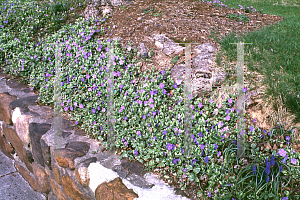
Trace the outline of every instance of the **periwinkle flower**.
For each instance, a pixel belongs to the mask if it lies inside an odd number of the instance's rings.
[[[286,156],[287,152],[283,149],[280,149],[278,152],[279,155],[282,156]]]
[[[204,160],[206,164],[207,162],[208,164],[209,159],[207,155]]]
[[[167,143],[167,149],[169,150],[173,150],[173,144],[169,143]]]
[[[292,157],[290,162],[295,165],[296,165],[297,161],[297,159],[293,158]]]

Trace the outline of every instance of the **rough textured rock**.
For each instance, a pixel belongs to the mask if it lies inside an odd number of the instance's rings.
[[[37,94],[36,96],[30,96],[23,98],[18,99],[14,101],[9,104],[10,109],[13,110],[17,107],[23,107],[21,108],[27,107],[32,105],[36,105],[36,101],[38,98]]]
[[[16,96],[12,96],[7,93],[3,93],[1,94],[0,95],[0,120],[5,122],[8,125],[12,125],[12,120],[11,112],[9,107],[10,103],[15,101],[17,98]]]
[[[74,160],[75,158],[84,156],[89,150],[90,146],[88,143],[84,142],[71,142],[67,144],[66,148],[60,149],[55,149],[54,151],[55,157],[59,165],[60,166],[66,168],[75,169],[74,162]]]
[[[22,167],[22,164],[17,161],[16,160],[14,165],[16,169],[29,184],[33,189],[33,190],[38,191],[39,188],[36,181],[35,177],[32,175],[31,174],[23,165]]]
[[[97,160],[97,158],[96,157],[92,157],[85,160],[78,164],[78,165],[75,170],[75,175],[79,183],[80,183],[84,186],[87,187],[89,186],[90,176],[89,171],[88,173],[88,168],[90,164],[96,162]]]
[[[143,178],[142,177],[135,174],[131,174],[126,177],[126,178],[129,182],[138,187],[144,188],[147,189],[151,188],[155,185],[150,183],[149,183]]]
[[[143,167],[143,164],[141,162],[137,161],[131,161],[128,159],[122,159],[121,162],[122,167],[123,167],[131,173],[138,174],[136,175],[144,176],[146,172]]]
[[[67,175],[63,175],[61,178],[61,180],[64,190],[69,197],[71,197],[72,200],[89,200],[90,198],[82,193],[74,181]]]
[[[84,167],[78,167],[80,168],[76,168],[75,171],[75,175],[79,183],[86,187],[90,186],[89,185],[90,177],[88,170],[88,168]]]
[[[59,169],[57,167],[53,167],[52,170],[54,178],[57,183],[61,184],[60,173]]]
[[[89,6],[88,4],[83,13],[83,14],[86,19],[93,17],[96,18],[99,14],[99,9],[95,6],[93,4],[89,4]]]
[[[21,140],[13,129],[11,128],[6,127],[3,123],[2,126],[3,132],[5,136],[12,145],[14,148],[17,154],[22,161],[24,160],[23,153],[23,144]]]
[[[54,195],[60,200],[70,200],[70,199],[63,191],[61,187],[56,181],[51,178],[50,179],[50,184]]]
[[[225,80],[226,74],[222,68],[218,68],[214,65],[213,60],[213,56],[215,53],[216,49],[213,44],[208,43],[204,43],[200,45],[192,45],[191,48],[192,59],[191,62],[192,63],[191,70],[191,88],[193,96],[203,96],[205,91],[211,91],[213,86],[220,85]],[[154,33],[149,37],[145,37],[149,43],[152,43],[159,51],[151,57],[151,60],[155,60],[158,69],[163,68],[171,68],[171,77],[177,85],[181,85],[185,78],[185,63],[183,59],[184,56],[185,46],[181,46],[166,36],[166,34],[158,34]],[[136,48],[137,50],[137,57],[143,57],[149,53],[150,49],[147,48],[144,43],[140,42]],[[137,64],[143,71],[150,68],[150,66],[146,66],[144,62],[142,61]],[[178,56],[180,58],[176,64],[170,64],[171,58],[175,58],[173,57]],[[122,44],[124,39],[120,37],[116,37],[114,40],[118,39]],[[130,46],[123,45],[127,50]],[[143,77],[137,79],[138,83]],[[148,64],[152,67],[153,64]]]
[[[123,169],[125,168],[121,166],[123,165],[117,165],[113,167],[112,170],[118,173],[118,174],[121,178],[125,178],[129,173],[126,169]]]
[[[40,139],[41,145],[42,155],[45,163],[49,168],[50,170],[51,168],[51,159],[50,148],[42,138],[41,141]]]
[[[119,177],[115,179],[107,183],[108,182],[105,182],[101,184],[96,188],[95,193],[96,200],[133,200],[134,198],[138,198],[138,196],[132,189],[128,189],[123,183],[122,181]]]
[[[22,158],[23,156],[22,160],[23,159],[22,161],[24,162],[28,170],[33,173],[33,169],[31,164],[29,160],[34,158],[32,156],[32,154],[29,150],[24,147],[23,146]]]
[[[21,140],[22,140],[24,145],[26,146],[30,143],[29,128],[29,119],[33,117],[40,116],[36,113],[32,112],[27,108],[18,107],[13,111],[12,116],[12,120],[16,128],[16,132]]]
[[[45,171],[43,167],[40,165],[34,162],[32,165],[35,177],[37,181],[39,188],[38,192],[49,193],[50,191],[50,184],[48,176]]]
[[[97,160],[97,158],[96,157],[93,157],[86,159],[80,163],[79,162],[78,167],[83,167],[88,168],[90,164],[96,162]]]
[[[46,132],[50,130],[51,126],[51,124],[47,124],[43,123],[40,124],[36,123],[30,123],[29,127],[29,131],[31,140],[32,149],[33,153],[33,157],[35,161],[36,162],[44,167],[45,167],[45,163],[42,152],[41,143],[41,138]]]
[[[102,17],[103,17],[107,14],[109,14],[113,12],[113,8],[117,6],[119,6],[133,3],[133,2],[129,0],[125,1],[121,0],[91,0],[86,4],[88,4],[84,11],[83,12],[83,16],[87,19],[91,17],[101,16],[100,15],[102,12]]]
[[[13,159],[12,155],[11,154],[13,151],[13,149],[11,145],[9,144],[7,140],[4,136],[1,129],[0,130],[0,150],[8,157],[12,159]]]

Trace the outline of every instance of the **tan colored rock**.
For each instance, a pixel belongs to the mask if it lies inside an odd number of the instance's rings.
[[[59,149],[55,149],[54,152],[55,157],[60,167],[69,168],[73,170],[75,169],[74,162],[74,160],[75,158],[84,156],[89,150],[90,146],[88,143],[84,142],[71,142],[67,144],[66,148]]]
[[[50,184],[54,195],[60,200],[69,200],[70,198],[62,191],[61,187],[56,181],[51,178],[50,179]]]
[[[27,181],[34,191],[38,191],[39,188],[38,187],[35,177],[32,175],[31,175],[30,171],[25,168],[22,164],[17,161],[16,160],[14,166],[16,169],[26,181]]]
[[[105,182],[99,185],[98,186],[95,191],[95,194],[96,200],[133,200],[134,198],[138,198],[138,196],[132,189],[128,189],[123,183],[121,179],[118,177],[111,181],[107,183],[108,182]]]
[[[47,174],[42,166],[34,162],[33,161],[32,165],[35,177],[39,186],[39,192],[45,193],[49,193],[50,191],[50,184],[49,179]]]
[[[90,176],[88,170],[88,168],[84,167],[79,167],[81,168],[76,168],[75,171],[75,175],[79,183],[80,183],[84,186],[87,187],[89,186]]]
[[[23,159],[24,160],[22,160],[25,164],[28,170],[32,173],[33,173],[33,169],[31,163],[30,164],[29,159],[26,152],[27,152],[27,150],[24,146],[23,149],[22,155]]]
[[[16,152],[19,157],[22,161],[24,160],[23,155],[23,144],[21,140],[16,133],[12,128],[7,128],[7,127],[3,125],[2,128],[3,128],[3,132],[5,136],[9,141],[15,149]]]
[[[82,193],[79,188],[73,180],[68,175],[64,175],[61,177],[61,181],[65,192],[72,200],[89,200],[90,198]]]
[[[3,135],[2,133],[1,135],[2,132],[0,128],[0,150],[8,157],[12,159],[13,159],[12,155],[10,154],[14,151],[13,150],[12,146],[11,146]]]
[[[52,170],[54,177],[55,181],[60,184],[61,184],[60,176],[60,172],[58,168],[57,167],[53,167]]]
[[[0,94],[0,120],[5,122],[6,124],[11,125],[12,125],[12,117],[10,111],[9,104],[14,101],[18,99],[17,98],[16,96],[12,96],[7,93],[4,93]]]
[[[29,129],[29,119],[33,117],[34,116],[28,115],[22,115],[21,111],[19,107],[17,107],[12,114],[12,121],[14,124],[16,128],[16,132],[21,140],[26,147],[30,142]]]

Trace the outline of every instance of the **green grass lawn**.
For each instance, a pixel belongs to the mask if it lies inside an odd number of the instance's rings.
[[[2,3],[0,8],[3,13],[0,22],[0,46],[2,63],[1,67],[12,77],[21,77],[23,82],[39,93],[39,104],[53,106],[58,103],[64,113],[71,115],[71,120],[76,120],[76,126],[85,130],[93,138],[103,141],[103,145],[111,145],[106,139],[113,139],[115,148],[125,157],[143,162],[150,169],[160,168],[165,175],[171,172],[176,174],[176,178],[182,177],[196,182],[199,187],[198,195],[202,198],[227,199],[288,199],[300,199],[295,189],[300,179],[299,163],[300,155],[290,145],[293,141],[293,128],[284,132],[282,124],[269,130],[261,130],[251,122],[247,122],[245,140],[245,158],[237,158],[236,123],[237,113],[233,106],[235,102],[235,96],[231,94],[223,98],[222,104],[217,104],[213,99],[205,100],[192,97],[189,111],[192,115],[190,132],[191,138],[185,138],[183,121],[186,111],[183,95],[183,86],[177,86],[170,76],[170,70],[158,72],[151,71],[150,75],[142,74],[136,65],[138,61],[133,59],[135,54],[132,50],[122,48],[109,39],[99,40],[96,36],[103,34],[104,29],[95,27],[104,23],[107,17],[85,20],[79,17],[75,23],[65,23],[68,16],[74,15],[84,8],[84,1],[66,1],[62,0],[40,7],[30,1],[20,2],[9,0]],[[274,94],[282,95],[291,92],[287,106],[296,104],[290,103],[295,99],[292,93],[297,93],[297,84],[291,80],[297,77],[299,51],[295,51],[298,47],[299,39],[297,29],[299,29],[299,14],[293,18],[292,13],[297,11],[293,8],[281,7],[276,11],[286,16],[286,20],[280,24],[243,37],[245,42],[253,42],[252,46],[246,47],[246,51],[251,51],[251,59],[246,56],[245,61],[260,61],[261,68],[256,69],[267,74],[269,82],[271,70],[276,72],[280,66],[285,69],[285,74],[281,76],[282,87],[289,85],[291,90],[274,88]],[[108,133],[107,115],[108,105],[108,80],[114,78],[114,136]],[[55,54],[56,46],[48,43],[62,44],[61,70],[61,99],[56,102],[53,98],[57,85],[55,70],[57,66]],[[235,47],[227,43],[237,41],[233,35],[220,42],[228,58],[232,59],[236,57]],[[275,142],[280,149],[260,151],[260,144],[268,142],[273,146]],[[272,8],[269,4],[257,3],[257,9],[275,12],[277,8]],[[133,84],[136,77],[146,77],[145,84]],[[252,52],[255,46],[266,50],[263,54]],[[205,186],[201,185],[203,175],[207,175],[209,183]],[[185,144],[189,144],[192,155],[186,155]],[[186,189],[186,181],[177,181],[182,189]],[[113,71],[108,65],[108,58],[112,59]],[[113,56],[109,56],[111,49],[111,43],[114,47]],[[271,47],[274,52],[266,52]],[[229,1],[230,5],[237,1]],[[288,186],[291,190],[285,190]],[[229,137],[226,133],[231,133]]]
[[[275,98],[279,98],[279,95],[283,100],[283,104],[296,116],[295,123],[300,121],[300,47],[300,1],[295,0],[277,1],[240,1],[228,0],[224,3],[229,7],[238,9],[241,7],[252,10],[251,6],[257,10],[267,14],[281,16],[285,17],[283,21],[269,27],[265,27],[261,30],[241,35],[232,34],[223,38],[220,42],[222,51],[229,59],[229,61],[236,61],[236,45],[231,45],[228,43],[235,43],[238,41],[243,41],[246,43],[254,43],[250,45],[245,45],[245,61],[250,70],[259,72],[265,76],[264,83],[269,86],[266,93],[267,98],[270,94]],[[277,105],[275,104],[273,109],[277,110]]]

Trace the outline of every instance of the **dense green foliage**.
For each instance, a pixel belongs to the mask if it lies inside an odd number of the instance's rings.
[[[71,114],[71,119],[76,121],[76,125],[88,132],[90,137],[97,138],[105,143],[107,139],[107,84],[110,45],[114,46],[112,60],[114,83],[114,134],[115,146],[124,156],[141,161],[151,169],[159,167],[164,169],[165,173],[176,173],[177,177],[185,176],[199,184],[199,195],[212,196],[216,199],[278,199],[284,191],[283,182],[289,187],[294,188],[291,179],[299,180],[299,163],[300,155],[289,146],[282,148],[283,144],[293,143],[293,130],[284,131],[281,125],[268,131],[262,130],[249,124],[246,128],[246,150],[245,155],[249,164],[244,164],[244,158],[238,159],[235,153],[237,149],[236,140],[236,123],[237,113],[234,107],[235,95],[230,94],[228,98],[224,98],[222,104],[216,105],[213,99],[191,98],[192,127],[190,131],[192,135],[191,149],[194,154],[187,158],[184,152],[184,128],[185,104],[183,96],[183,85],[177,86],[171,78],[169,70],[158,72],[152,71],[142,74],[133,57],[135,50],[121,48],[117,41],[106,39],[101,41],[96,38],[105,30],[95,27],[105,23],[107,17],[87,20],[79,17],[75,23],[64,24],[65,19],[72,13],[73,9],[86,6],[83,1],[59,1],[52,4],[45,4],[41,7],[26,1],[22,3],[10,0],[1,4],[2,17],[1,21],[0,48],[4,53],[3,57],[5,72],[14,77],[22,77],[23,82],[30,85],[31,89],[39,92],[39,103],[52,106],[56,103],[53,101],[56,63],[60,59],[62,69],[61,78],[62,88],[61,92],[63,112]],[[274,136],[281,149],[262,153],[257,144],[266,142],[275,143]],[[56,44],[61,44],[61,58],[55,57]],[[201,178],[205,173],[208,178],[208,183],[205,187],[201,187]],[[285,191],[285,195],[296,199],[295,194],[291,195]],[[181,188],[185,188],[187,183],[181,182]],[[284,140],[280,139],[283,134]],[[226,132],[230,134],[229,138]]]

